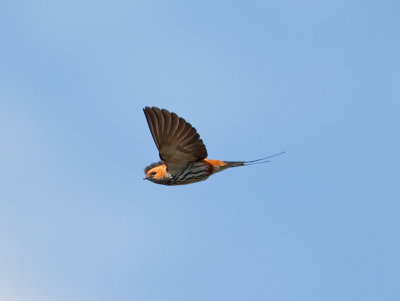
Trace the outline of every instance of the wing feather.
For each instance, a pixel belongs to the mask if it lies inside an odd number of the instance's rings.
[[[163,109],[162,110],[156,107],[145,107],[144,111],[152,136],[159,151],[160,157],[165,163],[169,172],[172,173],[184,167],[190,162],[201,160],[207,157],[207,151],[205,146],[199,135],[194,127],[183,119],[175,114]]]

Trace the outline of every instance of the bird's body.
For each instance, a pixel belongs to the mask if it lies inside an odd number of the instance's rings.
[[[263,163],[269,157],[257,160],[249,161],[225,161],[208,159],[206,148],[195,128],[174,113],[155,107],[145,107],[144,111],[151,133],[158,149],[161,161],[150,165],[145,168],[146,179],[158,184],[169,185],[180,185],[193,183],[205,180],[213,174],[224,170],[228,168],[252,164]]]
[[[193,183],[205,180],[210,176],[215,173],[219,172],[227,168],[231,167],[228,162],[217,160],[208,159],[204,159],[199,161],[190,162],[183,168],[173,175],[167,171],[167,166],[160,160],[160,165],[156,166],[149,170],[149,174],[155,172],[156,177],[152,177],[151,180],[156,183],[160,184],[169,185],[180,185]]]

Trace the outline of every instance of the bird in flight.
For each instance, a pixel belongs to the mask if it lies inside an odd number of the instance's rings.
[[[265,160],[283,153],[256,160],[248,161],[225,161],[208,159],[207,149],[196,130],[192,125],[176,114],[167,110],[154,107],[145,107],[143,110],[149,126],[152,136],[159,151],[161,161],[151,164],[145,168],[146,179],[158,184],[169,185],[180,185],[193,183],[205,180],[211,175],[229,168],[248,165],[269,162]]]

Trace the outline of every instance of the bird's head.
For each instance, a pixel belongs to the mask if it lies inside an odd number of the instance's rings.
[[[159,165],[161,166],[157,166],[147,171],[146,175],[145,180],[149,180],[153,182],[159,183],[166,180],[167,176],[166,166],[164,165]]]

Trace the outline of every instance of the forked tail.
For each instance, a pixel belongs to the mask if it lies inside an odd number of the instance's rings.
[[[230,167],[234,167],[251,165],[258,164],[267,163],[271,161],[267,159],[269,159],[278,156],[286,152],[285,151],[278,153],[264,158],[248,161],[225,161],[228,165]]]

